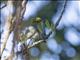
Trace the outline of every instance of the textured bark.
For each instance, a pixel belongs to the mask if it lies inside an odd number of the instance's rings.
[[[12,31],[13,27],[12,28],[13,24],[13,19],[12,21],[13,18],[11,13],[7,18],[7,20],[6,20],[4,28],[5,28],[2,36],[1,37],[1,44],[2,42],[1,47],[1,56],[6,45],[8,39],[11,31]],[[9,3],[8,1],[8,4],[12,4],[11,0]]]
[[[9,15],[5,23],[5,29],[2,36],[1,36],[1,43],[3,44],[1,45],[1,52],[0,52],[2,57],[2,54],[6,45],[8,39],[11,32],[11,31],[14,31],[13,49],[12,49],[13,51],[11,53],[14,53],[14,46],[15,46],[15,42],[17,39],[16,39],[16,36],[18,33],[15,32],[18,32],[20,23],[21,24],[21,23],[24,13],[26,9],[26,3],[28,2],[26,0],[21,0],[22,1],[10,0],[8,1],[8,4],[13,5],[14,8],[15,8],[15,10],[14,13]],[[11,58],[12,56],[9,56],[7,60],[12,60],[12,58]],[[16,39],[16,40],[15,39]],[[13,54],[12,55],[13,55]]]
[[[24,14],[26,9],[26,3],[28,2],[26,0],[23,0],[23,1],[15,1],[13,2],[14,5],[16,10],[15,12],[15,14],[14,14],[16,19],[15,19],[15,28],[14,28],[14,40],[13,43],[14,43],[13,50],[14,50],[15,42],[17,42],[18,43],[19,41],[18,41],[19,39],[18,39],[18,35],[20,30],[20,27],[23,17]],[[27,56],[25,55],[25,57],[24,58],[26,59],[29,60],[29,58],[28,58],[28,53],[27,53]],[[28,51],[28,49],[26,49],[25,51]],[[25,49],[25,47],[24,48]],[[14,51],[13,52],[14,53]],[[27,47],[26,47],[27,48]],[[25,53],[26,54],[26,53]],[[18,57],[18,56],[17,56]]]

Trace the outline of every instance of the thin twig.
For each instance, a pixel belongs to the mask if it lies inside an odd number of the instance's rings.
[[[65,10],[67,4],[67,0],[65,0],[64,6],[60,16],[58,20],[55,25],[55,30],[57,26],[58,26],[61,19]]]
[[[29,49],[35,46],[36,45],[40,44],[40,43],[44,42],[44,40],[40,40],[36,42],[35,42],[31,45],[28,46],[28,50]]]
[[[50,31],[48,35],[47,34],[46,38],[47,40],[52,33],[52,31]]]
[[[24,14],[26,9],[26,5],[28,1],[29,0],[24,0],[22,3],[22,9],[23,9],[21,13],[21,18],[23,19]]]
[[[46,41],[46,38],[47,40],[52,33],[52,31],[50,31],[48,35],[47,35],[45,39],[41,40],[38,41],[33,43],[33,44],[28,46],[28,49],[33,48],[31,47],[35,47],[34,46]]]
[[[5,4],[1,7],[0,5],[0,9],[2,9],[6,7],[8,5],[6,4]]]

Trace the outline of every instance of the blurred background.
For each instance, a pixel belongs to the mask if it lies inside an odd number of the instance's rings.
[[[67,5],[65,9],[65,11],[62,17],[58,26],[57,25],[57,30],[55,35],[53,30],[53,34],[48,38],[46,43],[42,43],[37,45],[38,46],[33,47],[29,50],[30,54],[31,60],[80,60],[80,1],[67,1]],[[44,0],[46,1],[41,1],[29,0],[26,6],[26,11],[24,15],[24,20],[28,20],[33,17],[45,17],[47,19],[52,21],[54,25],[55,23],[56,25],[56,23],[59,17],[64,6],[64,1],[48,1]],[[6,19],[6,15],[7,17],[11,11],[12,12],[10,5],[9,7],[6,7],[1,10],[0,15],[1,15],[0,18],[1,18],[0,21],[0,35],[2,34],[4,25]],[[51,30],[47,28],[46,27],[46,32],[48,32]],[[7,42],[8,44],[7,43],[8,47],[11,43],[10,44]],[[19,58],[18,60],[23,60]],[[3,5],[5,4],[1,4],[1,6]],[[13,38],[9,38],[10,40]],[[0,38],[1,40],[1,35]],[[4,12],[5,10],[5,14]]]

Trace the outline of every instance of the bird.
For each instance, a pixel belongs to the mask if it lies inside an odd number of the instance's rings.
[[[25,22],[23,24],[25,23],[25,26],[22,30],[19,35],[19,41],[23,43],[27,40],[30,39],[35,40],[44,39],[45,41],[46,37],[45,39],[46,35],[45,27],[46,29],[46,27],[50,28],[51,26],[50,22],[48,21],[50,20],[39,18],[41,17],[38,17],[30,19],[30,22],[29,20]],[[27,23],[28,23],[28,24],[27,25]]]

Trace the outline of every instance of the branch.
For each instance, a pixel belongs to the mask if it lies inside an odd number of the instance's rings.
[[[13,54],[14,54],[14,50],[15,42],[16,40],[18,44],[18,37],[17,39],[20,28],[20,25],[22,21],[26,8],[27,0],[19,1],[18,2],[13,0],[13,2],[15,9],[16,9],[14,14],[15,18],[14,31],[14,37],[13,46],[13,50],[12,48],[13,52],[12,50]]]
[[[13,18],[11,13],[7,18],[7,19],[5,23],[4,29],[5,27],[5,29],[2,36],[1,37],[1,44],[2,42],[1,47],[1,56],[5,47],[10,34],[12,30],[12,26],[13,24],[12,20]],[[9,0],[7,4],[13,5],[12,4],[11,0],[10,3]]]
[[[6,7],[8,5],[6,4],[5,4],[1,7],[0,5],[0,9],[2,9]]]
[[[65,0],[64,6],[60,16],[58,20],[55,25],[55,30],[57,26],[58,26],[61,19],[65,10],[67,4],[67,0]]]
[[[27,0],[22,0],[24,1],[18,1],[20,3],[16,3],[18,2],[16,1],[13,2],[17,4],[14,5],[15,8],[16,6],[15,16],[16,20],[15,18],[15,24],[13,25],[15,26],[14,29],[15,36],[13,37],[17,39],[15,40],[19,40],[16,38],[19,36],[17,36],[20,29],[20,25],[23,19],[24,14],[26,9]]]
[[[40,44],[40,43],[44,42],[44,40],[40,40],[38,41],[33,43],[32,45],[28,46],[28,50],[29,49],[35,46],[36,45]]]
[[[22,9],[23,9],[21,13],[21,18],[23,19],[24,14],[26,9],[26,5],[28,1],[29,0],[24,0],[22,3]]]
[[[24,59],[25,57],[25,60],[30,60],[29,50],[27,46],[25,45],[23,45],[22,50],[22,54]]]
[[[18,8],[15,9],[15,10],[14,14],[11,14],[9,15],[7,21],[6,19],[5,28],[7,30],[4,30],[3,35],[1,37],[1,44],[2,42],[1,47],[1,53],[0,51],[1,54],[1,58],[3,58],[5,57],[2,57],[2,54],[6,45],[8,39],[11,32],[12,31],[14,30],[15,33],[18,29],[17,25],[18,26],[21,22],[18,22],[21,20],[24,13],[26,9],[26,8],[27,7],[23,8],[25,5],[26,7],[26,3],[21,5],[18,5],[23,1],[17,1],[19,2],[15,1],[17,3],[14,3],[14,0],[9,1],[9,0],[8,1],[8,3],[6,4],[11,5]],[[13,49],[14,51],[14,46]],[[26,1],[27,0],[25,0],[25,1]],[[15,4],[15,5],[14,6],[14,4]],[[17,6],[16,7],[16,5],[17,5]],[[22,5],[23,5],[24,6],[22,6]],[[22,13],[22,11],[23,11],[23,12]],[[13,30],[13,28],[14,28],[14,29]],[[14,36],[15,36],[15,35],[14,34]],[[15,42],[15,41],[14,40],[14,42]],[[14,44],[14,43],[13,42],[13,44]]]
[[[52,33],[52,31],[50,31],[48,35],[47,35],[45,39],[41,40],[38,41],[33,43],[32,45],[28,46],[28,49],[33,48],[31,47],[35,47],[34,46],[46,41],[46,38],[47,40]]]

